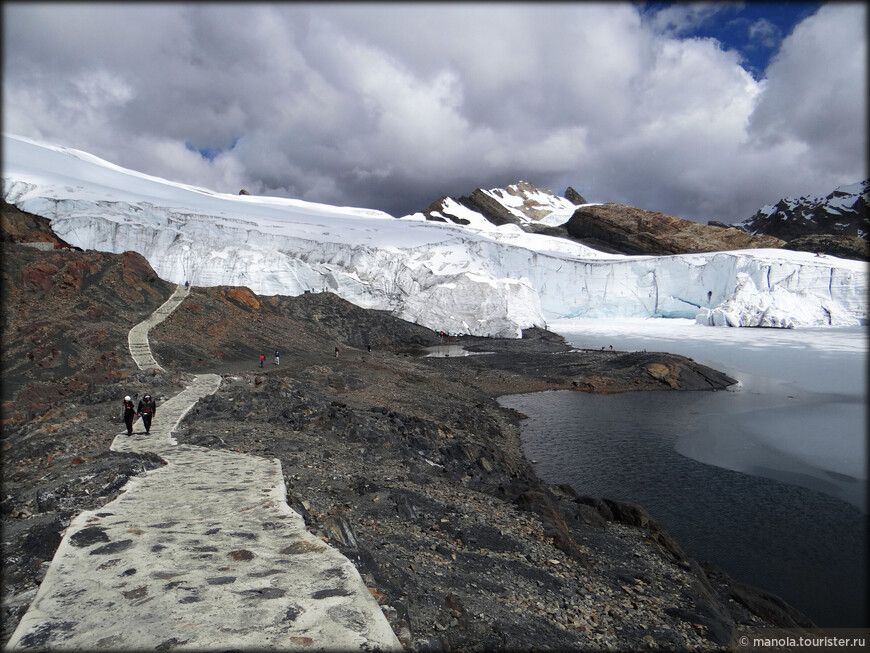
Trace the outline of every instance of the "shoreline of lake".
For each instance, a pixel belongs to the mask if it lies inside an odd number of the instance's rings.
[[[565,403],[557,406],[544,396],[538,395],[519,405],[519,410],[538,420],[548,419],[547,427],[552,430],[570,428],[557,422],[571,409],[565,405],[584,401],[597,407],[582,414],[578,411],[565,418],[565,422],[571,425],[598,420],[601,441],[605,443],[615,430],[623,429],[632,433],[642,432],[649,421],[648,415],[660,409],[664,414],[658,416],[660,432],[656,437],[668,439],[668,456],[684,458],[674,464],[699,470],[703,480],[690,490],[678,482],[674,483],[671,493],[694,492],[696,496],[705,496],[711,479],[721,483],[724,493],[731,486],[761,488],[760,492],[779,497],[779,501],[787,503],[795,496],[803,497],[798,505],[813,506],[825,513],[821,518],[811,510],[801,518],[799,510],[793,524],[781,528],[782,532],[799,531],[803,520],[804,528],[819,527],[828,520],[835,531],[847,523],[853,524],[831,547],[844,546],[844,542],[852,542],[853,548],[846,551],[845,559],[854,560],[855,568],[840,570],[839,575],[847,585],[858,576],[864,584],[852,585],[845,593],[858,596],[866,607],[866,574],[860,571],[866,568],[863,555],[854,551],[855,545],[866,550],[866,514],[860,511],[866,509],[866,480],[812,466],[814,452],[788,452],[786,445],[794,448],[796,444],[760,424],[750,424],[761,433],[736,434],[728,411],[722,407],[743,403],[749,421],[767,413],[747,409],[764,409],[765,391],[774,386],[778,392],[776,396],[782,407],[770,414],[781,420],[783,415],[791,415],[796,420],[807,421],[804,411],[812,410],[801,403],[809,396],[817,398],[818,394],[806,390],[804,380],[796,384],[779,383],[771,377],[759,378],[763,383],[744,382],[737,392],[715,393],[689,397],[683,394],[669,404],[666,410],[644,393],[622,396],[566,395]],[[686,523],[698,519],[723,520],[723,514],[734,506],[726,504],[718,508],[708,505],[717,498],[707,498],[707,504],[684,508],[682,515],[677,511],[669,511],[668,502],[646,494],[644,486],[632,485],[634,473],[625,472],[627,481],[596,485],[588,480],[600,471],[602,452],[594,451],[597,465],[582,468],[583,483],[574,483],[577,493],[630,499],[643,505],[694,555],[705,557],[715,548],[715,539],[707,535],[697,536],[706,541],[699,547]],[[808,603],[792,600],[800,591],[800,574],[811,576],[816,572],[804,571],[795,574],[796,582],[784,582],[765,572],[763,566],[742,566],[726,557],[725,569],[734,577],[750,580],[756,585],[787,594],[784,598],[811,616],[826,613],[814,609],[806,610]],[[529,428],[528,423],[523,426],[524,450],[528,458],[536,460],[536,472],[547,482],[571,483],[571,476],[564,468],[569,466],[570,454],[552,437],[548,448],[558,450],[552,461],[547,461],[547,447],[538,446],[531,454],[527,443]],[[644,339],[641,330],[630,326],[632,340],[614,331],[609,333],[611,341],[630,346],[647,346],[651,350],[664,348],[654,334]],[[718,539],[728,541],[731,548],[761,550],[759,546],[753,547],[751,537],[742,542],[730,535],[720,534]],[[576,347],[589,346],[602,334],[593,332],[582,340],[565,333],[566,340]],[[830,340],[845,339],[844,349],[849,349],[849,339],[858,333],[828,331],[821,336]],[[795,342],[796,334],[754,334],[743,332],[738,337],[743,340],[770,335],[776,340],[786,339]],[[710,327],[701,327],[696,334],[721,341],[736,332],[707,331]],[[616,418],[630,421],[631,404],[640,404],[647,401],[651,406],[639,411],[630,426],[621,426]],[[847,463],[860,468],[860,462],[867,459],[861,455],[857,460],[835,460],[827,466],[843,470]],[[659,469],[659,478],[651,477],[646,482],[652,486],[661,485],[673,470]],[[734,365],[722,365],[719,358],[717,369],[724,369],[734,376],[747,376],[737,372]],[[664,455],[657,450],[636,462],[640,466],[649,464],[648,460]],[[741,451],[737,444],[745,445],[754,438],[761,438],[752,449]],[[847,612],[857,619],[864,617],[860,609],[850,608]],[[796,557],[793,565],[802,564],[813,556]],[[765,507],[746,508],[749,513],[764,513]],[[832,564],[820,555],[815,558],[822,566]],[[755,345],[752,356],[757,358],[764,347]],[[755,466],[752,458],[761,451],[765,452],[765,458],[759,457]],[[790,520],[773,512],[769,519]],[[851,488],[851,493],[835,492],[838,487]],[[603,415],[610,413],[614,418],[605,424]],[[594,437],[589,436],[588,448],[591,453]],[[669,325],[653,323],[653,330]],[[853,391],[848,397],[853,402],[857,400]],[[822,453],[833,456],[829,446]],[[618,461],[618,452],[611,452],[613,459]],[[512,397],[505,404],[516,406]],[[807,353],[815,361],[816,351]],[[620,494],[620,488],[633,488]],[[718,403],[718,409],[711,411],[711,406]],[[700,358],[698,351],[691,351],[695,356]],[[830,558],[839,555],[832,550]],[[711,358],[702,361],[711,365]],[[674,352],[687,355],[686,350]],[[841,504],[852,501],[847,508]],[[834,342],[831,349],[841,346]],[[697,532],[705,530],[695,525]],[[818,584],[824,584],[824,579],[818,579]],[[837,399],[837,393],[828,396]],[[601,324],[591,325],[600,329]],[[789,484],[796,489],[788,490]],[[680,431],[675,434],[668,429]],[[855,626],[848,623],[840,626]],[[773,549],[771,557],[777,554]],[[830,495],[837,498],[826,499]]]

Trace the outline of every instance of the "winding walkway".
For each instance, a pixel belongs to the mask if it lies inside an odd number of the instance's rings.
[[[216,392],[222,378],[215,374],[198,375],[188,388],[159,406],[149,435],[119,433],[111,447],[114,451],[153,451],[168,461],[164,467],[129,479],[122,495],[99,510],[83,512],[70,523],[35,598],[7,645],[11,649],[72,650],[166,650],[172,648],[204,650],[355,650],[402,650],[400,645],[377,603],[348,559],[307,531],[303,519],[289,507],[279,460],[176,444],[171,432],[201,397]],[[140,368],[157,365],[148,348],[147,329],[138,324],[130,333],[130,351]],[[181,287],[145,324],[157,324],[182,301],[188,289]]]
[[[142,322],[134,326],[128,334],[128,345],[132,358],[140,369],[153,368],[164,370],[155,360],[151,351],[148,336],[150,329],[165,320],[167,316],[175,310],[189,294],[189,287],[179,284],[169,299]]]

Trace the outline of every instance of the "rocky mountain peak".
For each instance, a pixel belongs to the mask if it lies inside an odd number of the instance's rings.
[[[764,206],[751,217],[734,226],[752,234],[761,234],[770,235],[789,241],[800,237],[812,235],[827,235],[846,236],[867,239],[870,235],[870,211],[867,206],[870,201],[870,179],[859,183],[840,186],[825,197],[805,196],[796,199],[788,197],[779,200],[776,204]]]
[[[572,187],[568,186],[565,192],[564,197],[572,202],[577,205],[587,204],[588,202],[581,194]]]
[[[558,195],[551,191],[538,189],[534,184],[522,180],[503,188],[485,189],[477,188],[468,195],[457,198],[443,197],[422,211],[428,220],[445,221],[449,220],[459,224],[469,224],[468,219],[460,215],[469,211],[478,214],[493,225],[515,224],[522,228],[540,221],[557,211],[566,212],[577,204],[577,197],[585,203],[582,197],[574,191],[576,198],[572,200]],[[570,216],[566,213],[565,220]]]

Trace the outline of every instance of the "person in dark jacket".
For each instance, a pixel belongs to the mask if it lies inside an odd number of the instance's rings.
[[[145,394],[143,398],[139,401],[137,412],[141,416],[147,433],[150,433],[150,428],[152,419],[156,414],[156,403],[152,398],[150,394]]]
[[[125,396],[123,402],[123,418],[126,425],[128,436],[132,434],[132,427],[136,414],[136,409],[130,396]]]

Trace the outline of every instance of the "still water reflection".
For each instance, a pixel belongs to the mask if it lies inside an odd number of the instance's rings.
[[[538,474],[550,483],[570,483],[579,493],[641,502],[693,557],[712,562],[737,578],[778,594],[822,626],[870,627],[867,615],[867,443],[866,439],[867,359],[867,328],[781,330],[702,328],[687,320],[566,320],[550,325],[577,347],[595,349],[612,344],[616,349],[662,351],[681,354],[725,372],[741,382],[736,392],[589,394],[560,392],[502,398],[502,403],[530,416],[522,428],[526,457],[537,461]]]
[[[780,595],[823,627],[866,627],[867,523],[859,508],[817,490],[698,462],[676,451],[680,435],[708,427],[711,393],[634,393],[618,395],[591,395],[573,392],[552,392],[505,397],[500,402],[531,417],[522,425],[525,456],[536,461],[538,474],[549,483],[569,483],[581,494],[638,501],[694,557],[714,563],[734,577]]]

